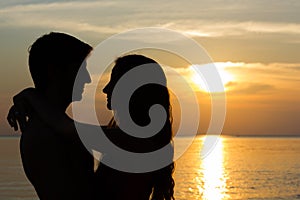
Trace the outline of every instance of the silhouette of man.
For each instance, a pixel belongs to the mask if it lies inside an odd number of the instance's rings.
[[[23,167],[26,175],[36,190],[37,194],[41,200],[91,199],[92,191],[91,191],[93,179],[93,157],[85,148],[76,134],[68,138],[57,132],[43,122],[36,113],[31,113],[26,128],[22,133],[20,144],[20,148]],[[62,33],[53,32],[37,39],[30,48],[29,53],[29,68],[36,90],[37,94],[59,112],[65,112],[71,102],[81,100],[84,86],[85,83],[89,83],[91,80],[86,68],[83,68],[85,76],[80,83],[76,85],[72,101],[73,86],[78,70],[85,59],[92,49],[92,47],[72,36]]]

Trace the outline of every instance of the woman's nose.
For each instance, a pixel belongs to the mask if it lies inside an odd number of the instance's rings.
[[[103,88],[102,92],[103,90],[103,93],[107,94],[108,92],[109,83]]]

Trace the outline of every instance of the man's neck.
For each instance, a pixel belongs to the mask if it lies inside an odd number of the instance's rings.
[[[47,101],[48,102],[58,110],[58,111],[65,112],[67,108],[70,104],[72,102],[67,101],[62,95],[56,92],[47,91],[41,94]]]

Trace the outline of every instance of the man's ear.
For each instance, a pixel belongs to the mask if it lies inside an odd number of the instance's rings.
[[[57,67],[52,64],[47,64],[46,67],[47,74],[48,75],[44,76],[48,78],[46,79],[51,81],[52,80],[58,79],[60,74],[59,71],[58,67]]]

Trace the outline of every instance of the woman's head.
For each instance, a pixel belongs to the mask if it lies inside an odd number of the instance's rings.
[[[129,105],[129,110],[131,117],[135,123],[141,126],[146,126],[150,121],[149,114],[149,110],[152,105],[157,104],[163,106],[166,111],[169,112],[170,107],[168,90],[166,84],[166,78],[162,68],[156,61],[147,57],[140,55],[126,55],[128,56],[121,57],[117,59],[114,66],[111,74],[111,78],[109,82],[102,91],[107,94],[107,106],[108,108],[118,112],[117,108],[112,108],[111,101],[112,94],[115,87],[120,78],[128,72],[138,67],[142,67],[141,71],[142,70],[151,69],[147,74],[136,71],[134,76],[131,76],[130,81],[128,78],[122,82],[123,86],[123,90],[126,90],[126,84],[130,85],[133,82],[138,82],[148,78],[145,76],[151,76],[156,78],[156,80],[159,79],[159,83],[154,83],[142,85],[136,90],[131,95]],[[122,100],[118,101],[123,104]]]

